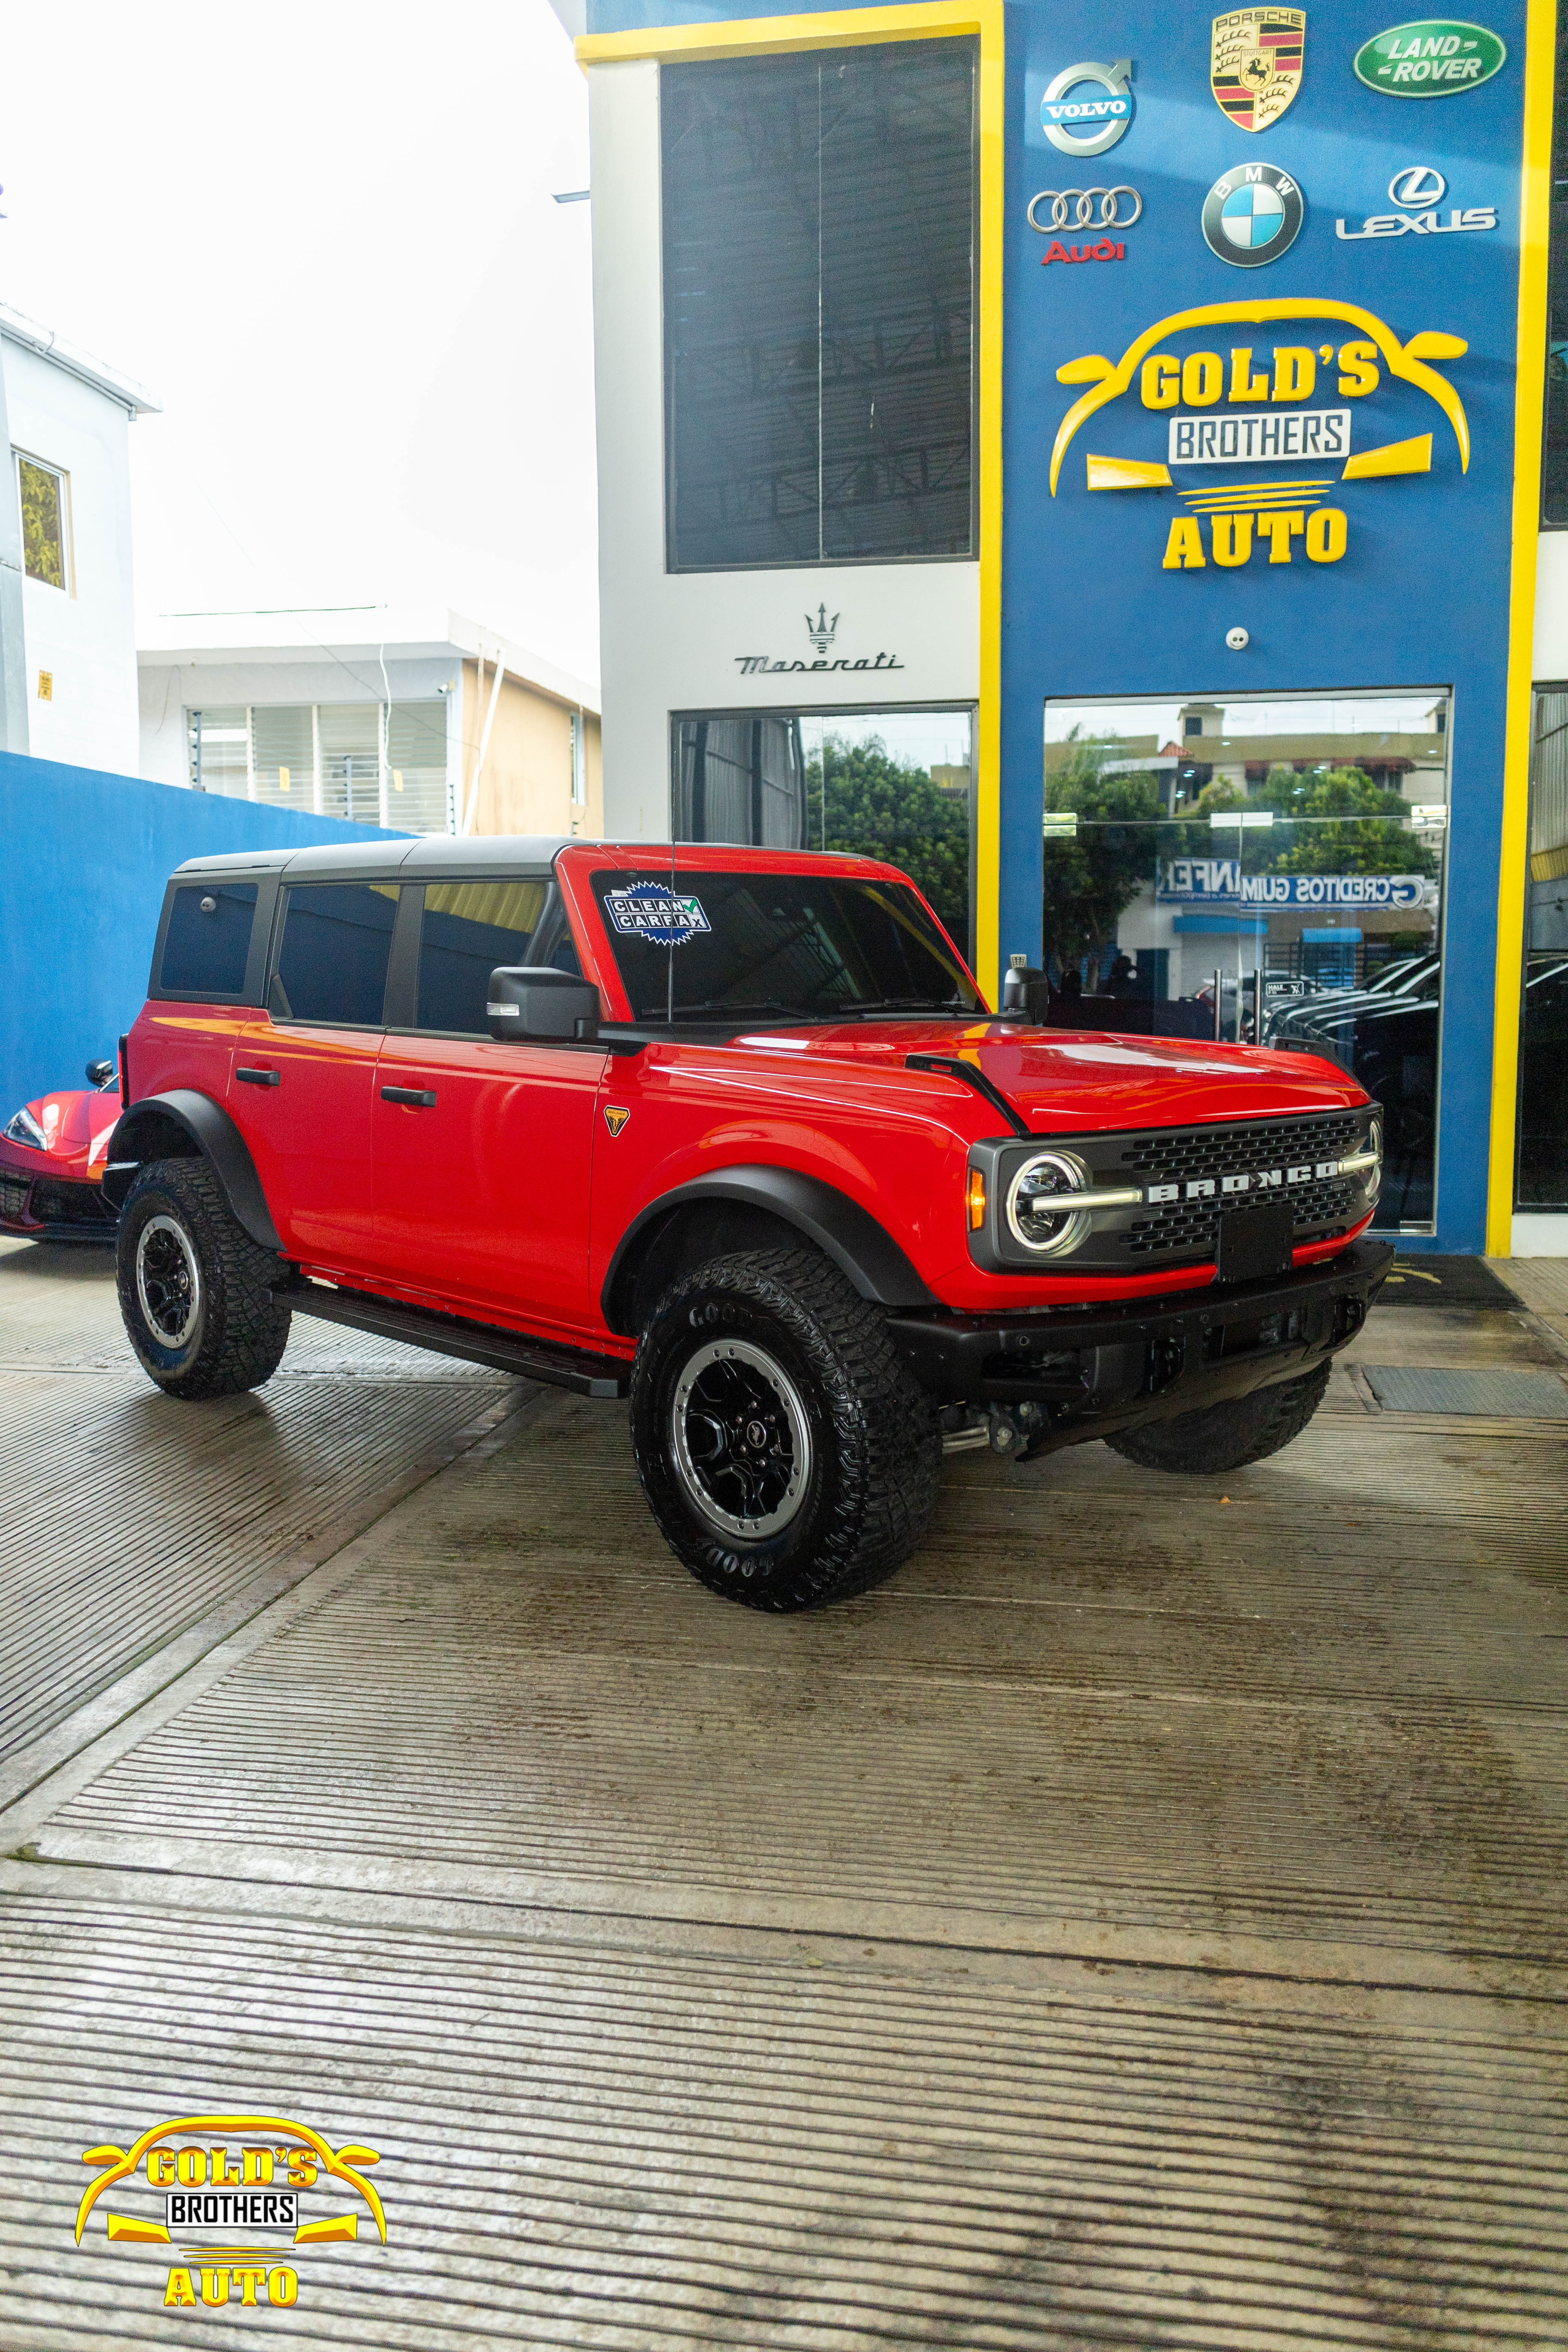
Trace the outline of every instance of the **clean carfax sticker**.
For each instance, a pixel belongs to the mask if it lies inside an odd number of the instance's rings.
[[[656,945],[674,947],[685,944],[695,936],[711,929],[698,897],[679,895],[665,884],[649,882],[606,892],[604,902],[614,929],[623,935],[638,936]]]

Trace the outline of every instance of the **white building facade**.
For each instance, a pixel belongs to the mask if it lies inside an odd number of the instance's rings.
[[[502,636],[445,609],[417,614],[369,608],[363,614],[184,616],[167,625],[183,635],[140,649],[141,772],[153,781],[401,831],[442,835],[552,832],[595,835],[603,830],[596,689]]]
[[[137,772],[139,739],[129,449],[129,426],[158,405],[141,386],[18,314],[0,307],[0,370],[11,481],[0,530],[0,633],[5,648],[6,747],[51,761],[129,773]]]

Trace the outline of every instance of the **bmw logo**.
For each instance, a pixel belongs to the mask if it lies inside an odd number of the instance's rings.
[[[1242,268],[1254,268],[1277,259],[1292,245],[1303,224],[1306,202],[1299,184],[1285,173],[1268,163],[1246,163],[1232,168],[1215,183],[1205,200],[1201,216],[1203,234],[1211,250],[1224,261]]]

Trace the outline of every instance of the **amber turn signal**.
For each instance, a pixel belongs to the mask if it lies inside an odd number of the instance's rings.
[[[984,1174],[980,1169],[970,1171],[966,1193],[969,1228],[973,1232],[982,1229],[985,1222],[986,1205],[986,1192]]]

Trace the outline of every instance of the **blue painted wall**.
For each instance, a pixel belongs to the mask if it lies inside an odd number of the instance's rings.
[[[390,837],[375,829],[0,751],[0,1124],[26,1099],[57,1087],[82,1085],[86,1060],[112,1054],[142,1003],[166,879],[175,866],[196,856]]]

